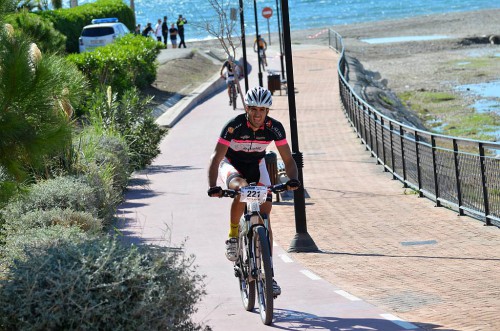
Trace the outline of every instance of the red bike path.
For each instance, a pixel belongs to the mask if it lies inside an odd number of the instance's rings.
[[[402,241],[401,231],[395,231],[382,221],[384,214],[378,216],[366,200],[350,211],[349,204],[358,202],[344,198],[375,185],[374,190],[381,192],[379,201],[374,201],[376,207],[387,210],[386,215],[396,212],[404,219],[414,207],[421,216],[449,221],[458,218],[453,212],[442,209],[433,209],[431,202],[401,194],[401,186],[395,185],[370,158],[359,143],[340,110],[336,77],[337,54],[325,47],[305,51],[296,46],[294,50],[294,71],[297,66],[297,77],[310,77],[297,80],[299,115],[304,117],[304,124],[300,128],[306,155],[319,157],[304,168],[305,187],[311,198],[307,200],[311,234],[322,251],[318,253],[291,254],[279,245],[274,247],[275,277],[282,289],[282,293],[275,301],[274,320],[271,326],[261,324],[257,303],[253,312],[247,312],[242,307],[237,280],[234,276],[231,263],[224,256],[224,242],[227,237],[230,199],[209,198],[206,193],[208,161],[221,129],[228,119],[243,111],[240,99],[238,109],[234,112],[228,104],[227,92],[223,91],[191,110],[175,124],[161,144],[161,154],[146,170],[136,173],[130,184],[126,199],[119,210],[121,232],[133,242],[179,247],[194,255],[198,273],[203,274],[207,293],[199,304],[194,320],[211,326],[214,331],[237,330],[266,330],[273,328],[284,330],[421,330],[416,323],[431,325],[447,314],[446,310],[436,311],[430,302],[422,305],[434,312],[428,319],[417,314],[414,320],[405,320],[375,297],[366,295],[370,302],[359,295],[352,295],[358,288],[363,295],[372,290],[391,291],[384,287],[377,287],[377,283],[405,276],[405,271],[398,270],[392,274],[393,263],[384,262],[380,257],[397,257],[397,246],[386,245],[385,241],[394,233],[397,244]],[[287,243],[293,234],[293,211],[288,200],[275,205],[272,217],[275,234],[275,243]],[[368,259],[374,263],[373,267],[388,278],[372,279],[370,270],[360,273],[364,265],[352,266],[352,282],[334,276],[349,272],[350,265],[343,262],[349,258],[353,260]],[[339,163],[346,156],[359,158],[363,160],[345,162],[346,172],[357,171],[359,178],[350,182],[348,188],[342,187],[345,183],[336,183],[334,177],[344,177],[337,169],[330,170],[330,164]],[[286,92],[281,96],[275,93],[275,101],[270,115],[284,122],[289,137]],[[372,225],[355,223],[379,217],[385,236],[377,235]],[[396,280],[393,286],[413,299],[410,282]],[[419,271],[425,273],[413,258],[426,254],[420,252],[401,256],[416,268],[414,278]],[[335,95],[336,103],[333,107],[337,114],[331,119],[325,118],[325,111],[330,111],[332,97],[322,99],[326,93]],[[372,250],[367,253],[356,253],[358,233],[365,246]],[[335,232],[339,224],[330,224],[330,219],[338,220],[339,215],[343,216],[342,233]],[[495,230],[489,229],[484,238],[498,242]],[[279,58],[273,56],[269,61],[270,68],[279,68]],[[376,248],[394,250],[394,256],[378,254]],[[498,266],[498,254],[490,251],[489,262]],[[257,74],[254,70],[250,76],[250,86],[258,85]],[[492,299],[482,312],[489,317],[491,302],[498,303],[498,299]],[[459,323],[455,315],[446,317],[450,324]],[[314,271],[304,266],[309,260],[315,266]],[[435,258],[423,261],[439,264],[442,260]],[[329,150],[332,146],[346,144],[334,152]],[[376,183],[371,185],[367,176],[375,177]],[[330,189],[320,188],[318,183],[328,184]],[[253,68],[257,68],[254,58],[249,58]],[[354,253],[345,253],[351,243]],[[415,246],[407,246],[402,249],[422,249]],[[329,163],[320,157],[328,154]],[[473,223],[473,227],[479,232],[482,228]],[[441,240],[435,232],[431,239]],[[423,288],[434,285],[422,282]],[[304,91],[317,91],[305,96]],[[333,136],[341,132],[342,138]],[[338,248],[338,255],[331,253]],[[325,82],[327,76],[334,78]],[[363,237],[368,232],[372,237]],[[449,264],[455,260],[444,260]],[[424,235],[421,240],[430,238]]]

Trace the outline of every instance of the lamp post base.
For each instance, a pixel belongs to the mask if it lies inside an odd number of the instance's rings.
[[[292,240],[288,249],[288,252],[318,252],[319,250],[313,240],[308,233],[296,233],[296,234]]]

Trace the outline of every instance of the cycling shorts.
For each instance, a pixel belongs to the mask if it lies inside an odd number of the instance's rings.
[[[239,162],[231,162],[228,158],[224,158],[221,162],[219,166],[219,177],[228,188],[229,183],[232,179],[237,177],[245,179],[249,184],[256,183],[260,186],[270,186],[271,182],[269,174],[267,170],[265,159],[263,157],[260,161],[251,163]],[[272,194],[268,193],[267,201],[272,201]]]
[[[226,84],[228,85],[234,82],[235,77],[233,76],[235,75],[226,75]]]

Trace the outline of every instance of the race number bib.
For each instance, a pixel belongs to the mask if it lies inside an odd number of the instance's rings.
[[[240,189],[240,201],[243,202],[252,202],[257,201],[261,204],[265,202],[267,197],[268,190],[267,187],[263,186],[247,186]]]

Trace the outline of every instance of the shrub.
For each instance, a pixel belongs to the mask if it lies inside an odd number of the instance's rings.
[[[156,58],[160,50],[164,45],[150,38],[130,34],[116,39],[116,42],[96,49],[91,52],[87,52],[79,54],[72,54],[68,56],[68,60],[76,64],[81,71],[87,76],[93,88],[103,88],[103,86],[112,86],[113,90],[120,93],[135,86],[141,88],[153,83],[156,78],[157,65]]]
[[[136,89],[127,90],[117,102],[118,94],[112,94],[110,87],[107,94],[98,89],[90,98],[85,105],[90,121],[93,126],[100,127],[104,131],[117,132],[121,134],[127,143],[130,156],[130,163],[133,170],[141,169],[150,164],[155,157],[160,153],[159,145],[162,138],[166,135],[166,130],[157,125],[152,114],[154,110],[150,106],[150,99],[145,99],[141,97]]]
[[[53,22],[36,14],[30,13],[23,9],[21,12],[7,16],[4,20],[13,26],[15,30],[20,30],[33,41],[38,45],[42,53],[48,52],[49,53],[65,53],[66,45],[66,36],[54,28]]]
[[[85,231],[98,234],[102,229],[102,222],[91,214],[87,212],[68,209],[54,208],[56,209],[42,210],[36,210],[30,211],[17,217],[7,217],[4,225],[4,229],[7,237],[25,233],[29,230],[37,228],[42,228],[56,225],[67,226],[75,226]]]
[[[204,293],[201,276],[197,275],[191,258],[186,258],[181,251],[151,246],[138,247],[121,244],[116,240],[108,238],[96,238],[84,241],[60,240],[34,250],[26,250],[27,260],[16,260],[0,282],[0,325],[3,329],[16,330],[58,330],[67,329],[90,330],[202,330],[203,326],[196,324],[190,319],[195,310],[195,305]]]
[[[31,211],[38,210],[47,210],[57,208],[88,212],[94,216],[98,216],[98,208],[99,202],[95,191],[84,179],[71,176],[64,176],[39,182],[31,186],[29,192],[10,203],[0,212],[5,220],[16,218],[20,218],[25,214]]]
[[[91,165],[95,165],[99,169],[105,169],[109,167],[111,186],[120,193],[125,189],[131,172],[129,155],[127,143],[123,137],[119,133],[107,132],[103,132],[99,127],[91,126],[87,126],[82,130],[74,140],[73,147],[76,157],[76,161],[74,166],[78,172],[88,172],[85,170],[91,168]]]
[[[13,233],[7,237],[3,246],[0,246],[0,279],[4,279],[9,267],[16,261],[26,261],[27,257],[26,252],[37,250],[40,246],[44,247],[50,244],[54,244],[60,241],[75,241],[82,240],[89,237],[90,233],[84,232],[80,227],[72,226],[55,225],[53,226],[27,229],[23,232]],[[0,329],[3,330],[2,326],[0,321]]]

